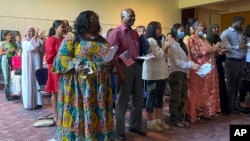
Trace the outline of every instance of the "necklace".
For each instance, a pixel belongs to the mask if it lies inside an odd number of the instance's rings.
[[[86,32],[85,31],[85,36],[93,40],[94,39],[98,36],[97,35],[93,35]]]

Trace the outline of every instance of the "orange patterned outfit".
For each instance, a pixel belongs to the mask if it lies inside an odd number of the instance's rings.
[[[194,35],[192,35],[189,40],[188,43],[188,47],[190,56],[192,61],[201,66],[202,64],[210,62],[214,67],[213,70],[203,77],[199,76],[196,72],[195,70],[190,70],[189,86],[188,95],[186,106],[186,113],[192,122],[196,122],[197,116],[209,116],[214,115],[218,112],[220,112],[219,88],[218,78],[218,74],[216,69],[215,60],[215,53],[210,51],[212,47],[206,39],[201,39]]]

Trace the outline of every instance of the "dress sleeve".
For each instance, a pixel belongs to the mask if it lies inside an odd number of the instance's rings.
[[[55,46],[54,46],[52,38],[48,38],[50,39],[47,39],[45,43],[46,55],[46,63],[48,64],[52,64],[55,57],[57,53],[55,49]]]
[[[75,46],[80,45],[78,42],[74,43],[72,39],[74,35],[72,34],[66,36],[69,36],[63,40],[60,47],[58,52],[54,60],[52,67],[52,72],[59,73],[75,73],[75,66],[79,64],[81,61],[85,61],[83,60],[77,60],[75,56]]]

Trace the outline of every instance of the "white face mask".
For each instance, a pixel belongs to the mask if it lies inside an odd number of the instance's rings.
[[[198,34],[202,37],[204,36],[204,32],[203,32],[198,29],[199,30]]]

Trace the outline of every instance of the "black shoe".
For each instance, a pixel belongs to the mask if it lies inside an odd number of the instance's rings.
[[[241,112],[236,110],[232,110],[231,113],[232,114],[240,114]]]
[[[116,138],[120,140],[127,140],[125,134],[116,134]]]
[[[136,133],[143,136],[147,135],[146,132],[138,129],[129,128],[129,131],[132,132]]]
[[[42,107],[42,105],[37,105],[37,106],[33,108],[35,109],[41,109]]]
[[[222,112],[221,114],[225,116],[228,116],[232,113],[228,112]]]

